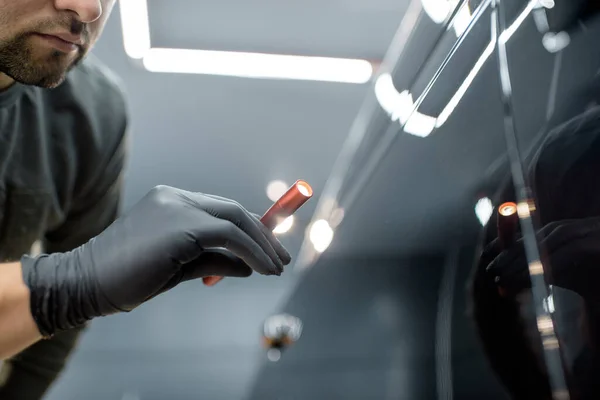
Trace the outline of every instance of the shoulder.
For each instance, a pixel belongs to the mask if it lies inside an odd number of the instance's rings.
[[[73,186],[71,190],[75,196],[83,196],[93,191],[100,181],[113,181],[121,172],[124,167],[127,155],[128,134],[128,110],[123,83],[112,71],[93,56],[88,56],[85,60],[70,71],[65,82],[55,89],[43,91],[45,99],[45,108],[48,114],[48,120],[52,127],[53,147],[66,162]]]

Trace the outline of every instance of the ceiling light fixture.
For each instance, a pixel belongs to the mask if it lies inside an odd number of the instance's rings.
[[[125,51],[128,56],[134,59],[142,59],[151,48],[149,22],[147,0],[125,0],[119,2],[124,46]]]
[[[152,72],[200,74],[231,76],[250,78],[260,78],[319,81],[362,84],[369,81],[373,73],[373,68],[370,62],[358,59],[343,59],[255,53],[161,48],[151,48],[143,59],[144,66]]]
[[[288,190],[289,186],[288,184],[281,180],[273,180],[267,185],[266,192],[267,196],[271,201],[275,202],[280,199],[281,196]]]
[[[270,79],[301,80],[361,84],[369,82],[374,72],[373,64],[367,60],[254,53],[167,48],[152,48],[151,43],[147,0],[128,0],[119,2],[120,6],[124,45],[127,55],[134,59],[141,59],[145,68],[152,72],[200,74]]]

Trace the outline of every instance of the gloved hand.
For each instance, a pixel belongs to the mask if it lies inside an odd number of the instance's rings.
[[[253,270],[265,275],[280,275],[292,258],[273,235],[256,217],[234,201],[215,196],[189,192],[161,185],[152,190],[126,215],[117,220],[102,233],[84,245],[70,252],[45,255],[35,258],[26,256],[21,259],[24,280],[31,292],[31,312],[43,336],[50,336],[56,332],[78,326],[95,317],[132,310],[149,299],[185,281],[211,275],[226,276],[249,276]]]
[[[538,240],[541,246],[541,251],[545,256],[545,266],[549,280],[549,284],[576,292],[586,300],[597,302],[600,300],[600,292],[598,288],[600,276],[600,218],[590,218],[552,222],[543,227],[538,233]],[[513,246],[499,254],[487,267],[487,272],[490,277],[495,280],[497,285],[513,295],[531,286],[522,237]],[[493,253],[498,247],[497,240],[486,247],[486,251]]]

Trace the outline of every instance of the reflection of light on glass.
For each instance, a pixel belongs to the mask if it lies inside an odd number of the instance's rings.
[[[287,232],[292,228],[294,221],[294,217],[293,215],[288,217],[282,222],[273,229],[273,233],[278,234],[282,234]]]
[[[453,28],[455,32],[457,37],[459,37],[465,32],[468,27],[470,22],[471,22],[472,16],[468,7],[465,5],[459,9],[457,13],[453,22]]]
[[[519,202],[517,205],[517,211],[520,219],[526,218],[529,218],[531,215],[531,204],[525,201],[523,202]]]
[[[422,137],[428,136],[434,129],[442,126],[448,119],[458,105],[485,63],[490,57],[496,45],[496,38],[494,37],[484,50],[473,67],[437,118],[420,113],[416,111],[410,115],[414,105],[411,93],[407,90],[400,92],[395,88],[391,75],[387,73],[382,74],[377,78],[374,89],[376,98],[381,107],[388,113],[393,121],[398,120],[401,124],[405,124],[404,130],[408,133]],[[506,43],[522,24],[538,3],[537,0],[532,0],[510,26],[498,37]]]
[[[267,358],[272,362],[278,362],[281,358],[281,351],[278,349],[269,349],[267,352]]]
[[[555,33],[549,32],[545,34],[542,39],[542,43],[546,50],[551,53],[555,53],[560,51],[567,47],[570,43],[570,35],[566,32],[562,31],[562,32]]]
[[[450,1],[446,0],[421,0],[422,4],[424,10],[434,23],[440,24],[444,22],[450,15],[453,9],[453,6]]]
[[[344,216],[345,216],[345,212],[343,208],[337,208],[331,213],[330,220],[330,226],[335,227],[339,226],[343,220]]]
[[[420,137],[426,137],[434,131],[436,124],[436,118],[421,113],[417,111],[414,111],[404,126],[404,131],[413,135]]]
[[[544,309],[547,313],[554,313],[555,311],[553,296],[551,293],[544,301],[543,305]]]
[[[328,222],[324,220],[317,220],[312,226],[309,233],[309,238],[313,246],[316,251],[321,253],[325,251],[331,243],[333,239],[334,233]]]
[[[143,60],[145,68],[152,72],[203,74],[256,78],[289,79],[337,82],[362,84],[369,81],[373,73],[373,68],[370,62],[365,60],[269,54],[219,51],[160,48],[153,48],[148,51]]]
[[[39,240],[38,240],[34,242],[31,247],[30,254],[31,256],[35,257],[41,254],[43,249],[42,242]]]
[[[430,17],[432,21],[438,24],[444,23],[451,15],[453,11],[458,4],[459,0],[421,0],[424,11]],[[453,28],[458,38],[465,31],[468,26],[471,19],[471,14],[467,3],[459,9],[453,21]]]
[[[552,334],[554,329],[553,323],[550,317],[546,316],[539,316],[537,320],[537,326],[539,331],[544,334]]]
[[[421,0],[422,5],[423,3],[423,8],[431,20],[437,24],[440,24],[446,20],[452,11],[452,6],[448,0]]]
[[[150,32],[147,3],[147,0],[124,0],[126,1],[119,1],[123,36],[124,48],[128,56],[135,59],[142,59],[149,50],[151,46],[150,39]]]
[[[531,0],[522,12],[508,28],[500,34],[498,39],[502,43],[507,43],[508,41],[521,25],[537,5],[539,0]]]
[[[274,202],[278,200],[287,190],[290,187],[283,181],[279,180],[275,180],[270,182],[267,186],[266,192],[269,199]]]
[[[489,220],[493,212],[493,206],[492,201],[488,198],[482,198],[476,203],[475,207],[475,211],[476,215],[482,226],[485,226]]]
[[[416,110],[413,113],[414,103],[411,95],[407,90],[399,94],[394,85],[390,73],[384,73],[379,76],[375,83],[375,94],[378,101],[381,106],[390,116],[393,121],[397,121],[404,126],[404,131],[415,136],[424,137],[428,136],[433,130],[436,122],[435,118],[421,113]]]
[[[543,267],[540,261],[538,260],[536,261],[534,261],[529,264],[528,268],[531,276],[544,274],[543,273]]]
[[[440,127],[444,124],[455,109],[481,69],[493,52],[496,43],[494,38],[488,45],[458,89],[439,115],[437,120],[436,127]]]

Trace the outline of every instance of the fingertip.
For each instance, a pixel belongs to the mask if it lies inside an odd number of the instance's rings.
[[[223,278],[223,277],[214,276],[210,276],[208,277],[204,277],[202,278],[203,282],[205,285],[210,287],[215,285],[220,282]]]
[[[282,261],[283,265],[289,265],[291,263],[292,259],[291,255],[288,253],[286,253],[284,259]]]

